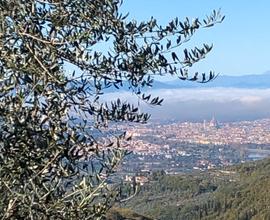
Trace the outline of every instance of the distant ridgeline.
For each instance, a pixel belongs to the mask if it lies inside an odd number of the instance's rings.
[[[233,220],[247,220],[270,219],[270,158],[264,160],[226,168],[226,170],[213,170],[206,172],[189,175],[179,175],[175,176],[163,175],[153,175],[152,179],[149,183],[142,186],[140,191],[137,196],[121,206],[127,208],[134,210],[136,212],[141,213],[154,219],[179,219],[186,220],[199,219],[216,220],[220,219]]]
[[[177,79],[170,81],[162,81],[155,80],[151,89],[151,90],[156,89],[170,89],[193,88],[209,88],[216,87],[237,88],[241,88],[250,89],[254,88],[265,89],[270,88],[270,71],[263,74],[246,75],[238,76],[232,76],[224,75],[216,76],[218,77],[214,80],[208,83],[193,83],[189,81],[183,81],[179,79]],[[105,93],[110,92],[119,92],[119,90],[112,86],[111,87],[104,90]],[[124,90],[129,91],[129,85],[127,82],[123,82],[121,89],[122,92]],[[143,90],[147,90],[147,87],[146,89]]]
[[[270,71],[263,74],[246,75],[238,76],[219,75],[216,79],[208,83],[194,83],[186,81],[179,83],[180,80],[176,80],[165,82],[154,81],[153,89],[169,89],[190,88],[207,88],[216,87],[237,88],[244,88],[248,89],[257,88],[263,89],[270,88]]]

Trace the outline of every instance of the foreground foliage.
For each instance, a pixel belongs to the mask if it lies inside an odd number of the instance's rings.
[[[213,47],[205,44],[201,48],[197,47],[190,51],[184,49],[183,58],[174,51],[190,38],[199,28],[212,26],[225,18],[215,11],[204,21],[186,19],[183,23],[176,18],[165,26],[160,26],[154,18],[144,22],[128,21],[126,16],[119,13],[120,0],[62,0],[1,0],[0,5],[0,171],[0,219],[101,219],[119,196],[118,186],[109,182],[118,165],[127,152],[125,147],[129,138],[123,133],[112,134],[105,131],[112,122],[132,122],[145,123],[151,116],[140,112],[139,107],[119,99],[106,103],[101,98],[106,88],[113,87],[119,89],[125,84],[139,99],[151,105],[161,105],[162,99],[143,93],[143,88],[153,85],[153,76],[168,74],[176,75],[183,80],[206,82],[214,78],[214,73],[189,76],[187,69],[204,57]]]

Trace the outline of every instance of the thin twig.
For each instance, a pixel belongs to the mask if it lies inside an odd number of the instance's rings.
[[[35,36],[28,33],[23,32],[19,32],[20,35],[26,36],[41,42],[45,44],[58,45],[64,45],[67,43],[65,42],[55,42],[54,38],[52,41],[48,41]]]

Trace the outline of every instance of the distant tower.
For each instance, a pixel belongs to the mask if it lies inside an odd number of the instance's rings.
[[[220,128],[219,124],[215,117],[213,116],[209,124],[211,126],[209,127],[218,128],[216,129]]]

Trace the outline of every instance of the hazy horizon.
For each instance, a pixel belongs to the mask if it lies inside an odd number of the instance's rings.
[[[138,99],[135,95],[128,91],[124,92],[111,93],[105,94],[103,98],[106,100],[112,101],[112,96],[118,97],[122,100],[125,100],[135,104],[139,101],[141,109],[152,114],[152,119],[169,120],[173,119],[181,121],[202,121],[205,119],[211,119],[214,115],[219,121],[223,122],[261,119],[270,117],[270,89],[255,89],[233,88],[183,88],[181,89],[158,89],[150,91],[153,97],[158,96],[165,99],[161,106],[152,107],[138,100]]]

